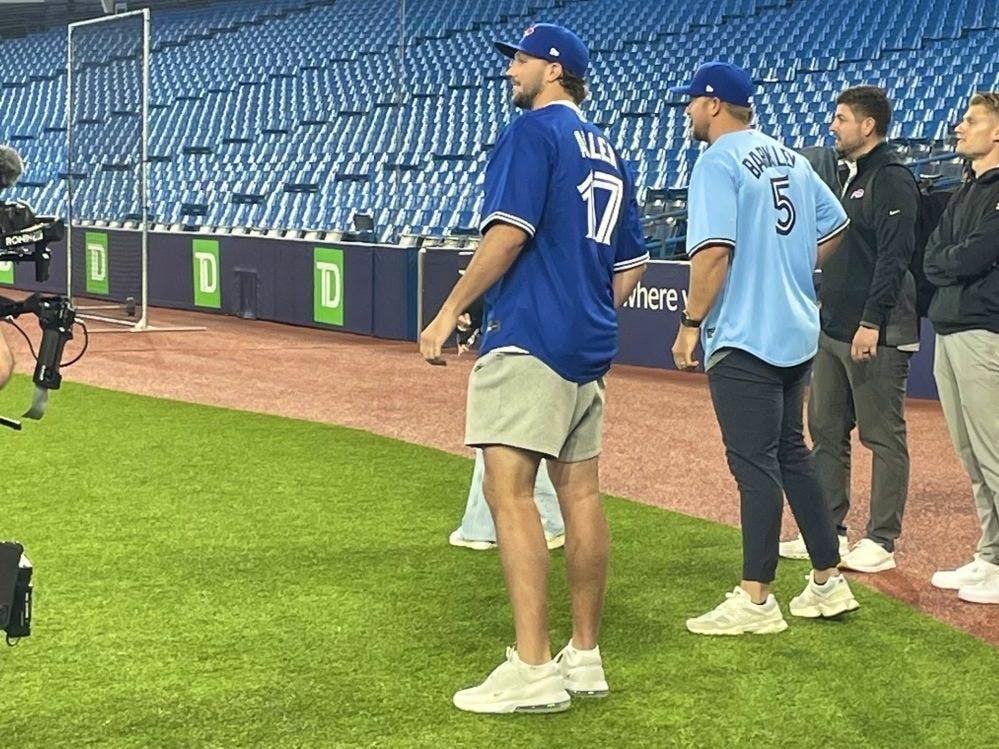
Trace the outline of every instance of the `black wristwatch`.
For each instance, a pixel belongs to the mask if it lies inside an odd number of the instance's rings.
[[[682,326],[692,328],[698,328],[701,326],[702,320],[690,318],[685,310],[681,311],[680,322]]]

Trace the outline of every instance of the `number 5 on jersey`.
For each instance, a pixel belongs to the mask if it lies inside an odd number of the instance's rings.
[[[785,236],[791,233],[796,221],[795,207],[789,197],[784,191],[790,189],[790,181],[787,175],[770,179],[774,208],[780,212],[775,228],[778,234]]]
[[[624,190],[623,181],[617,176],[601,171],[591,171],[587,178],[577,186],[578,190],[587,206],[588,233],[587,238],[602,244],[609,245],[618,221]],[[603,190],[609,193],[608,200],[598,224],[597,215],[596,190]]]

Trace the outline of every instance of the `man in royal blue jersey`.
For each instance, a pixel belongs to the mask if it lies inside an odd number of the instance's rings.
[[[605,375],[617,350],[617,309],[638,282],[647,259],[631,176],[622,160],[599,129],[587,122],[578,106],[586,96],[587,48],[574,33],[553,24],[536,24],[517,45],[496,43],[498,49],[512,60],[507,71],[515,105],[525,111],[502,132],[487,166],[481,228],[484,238],[469,267],[419,341],[422,355],[430,362],[440,362],[441,350],[466,306],[488,289],[481,354],[470,375],[465,443],[485,450],[485,493],[496,525],[498,546],[514,617],[516,646],[481,685],[455,694],[455,706],[474,712],[555,711],[569,708],[571,694],[605,695],[608,691],[598,645],[610,539],[598,491],[598,457],[600,452]],[[553,661],[547,622],[548,553],[532,492],[541,458],[547,459],[565,522],[567,565],[573,612],[572,639]]]
[[[729,63],[715,62],[700,66],[689,85],[670,90],[691,97],[686,110],[695,139],[710,144],[694,165],[688,191],[687,251],[691,261],[690,290],[672,353],[678,369],[696,369],[695,348],[701,342],[712,399],[732,472],[740,491],[743,546],[743,580],[716,609],[686,622],[691,633],[714,635],[781,632],[788,626],[769,588],[776,571],[783,499],[785,492],[814,567],[805,590],[790,603],[791,614],[812,618],[838,615],[859,606],[837,568],[840,559],[836,534],[803,437],[803,396],[819,337],[819,319],[813,281],[816,264],[833,252],[849,222],[838,200],[802,157],[751,126],[753,81],[745,71]]]

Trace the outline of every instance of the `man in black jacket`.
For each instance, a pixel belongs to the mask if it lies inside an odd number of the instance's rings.
[[[809,418],[817,474],[839,533],[843,568],[872,573],[894,568],[894,542],[900,534],[909,481],[909,460],[904,409],[909,357],[918,347],[918,318],[915,307],[915,281],[909,269],[914,247],[919,197],[915,179],[885,141],[892,108],[882,88],[859,85],[840,94],[831,128],[838,152],[851,168],[841,199],[851,222],[840,249],[823,267],[820,291],[821,329],[818,353],[813,363]],[[856,425],[861,443],[873,452],[870,510],[865,536],[851,551],[847,548],[845,519],[850,507],[850,433]],[[800,538],[781,544],[781,555],[791,558],[807,558],[807,551]]]
[[[937,287],[928,312],[936,333],[934,374],[952,441],[971,479],[982,532],[974,560],[954,570],[937,571],[931,582],[938,588],[957,589],[959,598],[974,603],[999,604],[999,91],[972,96],[967,112],[956,128],[957,139],[956,152],[971,162],[973,177],[953,196],[927,246],[923,265],[928,279]]]

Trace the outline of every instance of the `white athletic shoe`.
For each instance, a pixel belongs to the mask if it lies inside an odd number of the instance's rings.
[[[987,565],[984,577],[974,584],[963,586],[958,590],[958,597],[965,601],[983,604],[999,604],[999,566],[979,560],[980,565]]]
[[[568,691],[571,696],[604,697],[609,694],[609,687],[605,678],[599,646],[589,650],[579,650],[574,648],[571,641],[556,655],[555,661],[559,666],[562,675],[564,688]]]
[[[490,550],[495,549],[497,545],[495,541],[465,539],[461,533],[460,527],[449,535],[449,543],[453,546],[467,548],[474,550]],[[561,548],[565,545],[565,534],[553,535],[546,532],[545,535],[547,548],[550,550]]]
[[[698,617],[686,620],[687,630],[695,634],[714,635],[768,634],[783,632],[788,626],[773,595],[769,595],[765,603],[761,605],[754,604],[749,594],[740,587],[736,587],[732,592],[726,594],[726,600],[712,610]]]
[[[779,556],[783,558],[795,560],[809,560],[809,555],[802,536],[798,535],[797,537],[779,544]],[[849,552],[849,543],[846,535],[838,536],[839,544],[839,553],[841,558],[846,556]]]
[[[496,548],[496,541],[472,540],[466,539],[462,536],[460,527],[449,535],[449,543],[453,546],[467,548],[474,550],[490,550]]]
[[[564,547],[565,543],[565,536],[564,532],[557,535],[552,535],[547,532],[545,532],[546,543],[549,550],[555,550]]]
[[[976,585],[987,578],[991,570],[999,570],[999,566],[984,561],[976,554],[972,562],[953,570],[940,570],[934,573],[931,579],[931,584],[937,588],[949,590],[958,590],[963,587]]]
[[[570,696],[563,686],[562,672],[554,660],[535,666],[522,663],[513,647],[506,649],[506,659],[478,686],[458,691],[453,698],[453,704],[459,709],[470,712],[495,714],[521,712],[528,713],[546,713],[559,712],[569,709],[571,703]]]
[[[808,618],[833,617],[859,608],[859,604],[854,597],[846,579],[841,575],[832,576],[824,585],[818,585],[814,580],[814,572],[810,572],[806,578],[808,582],[802,593],[791,600],[789,608],[791,615]]]
[[[894,569],[896,564],[893,552],[889,552],[876,542],[865,537],[847,554],[841,558],[840,567],[858,572],[873,573]]]

